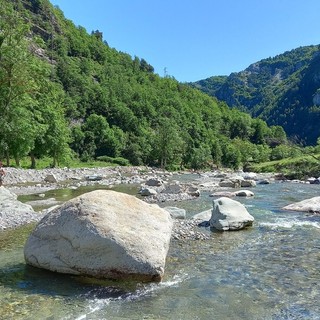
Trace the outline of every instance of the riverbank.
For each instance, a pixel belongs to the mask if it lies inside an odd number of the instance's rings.
[[[172,173],[162,170],[146,167],[108,167],[106,168],[82,168],[78,169],[60,168],[51,168],[39,170],[26,169],[6,168],[6,175],[4,181],[4,188],[13,194],[18,196],[35,194],[39,196],[39,200],[28,203],[29,207],[27,211],[26,208],[17,209],[18,204],[12,202],[13,196],[11,195],[8,203],[2,203],[2,206],[5,210],[0,209],[0,230],[15,228],[24,224],[39,220],[50,210],[59,203],[53,198],[46,198],[45,193],[51,190],[62,189],[77,189],[81,187],[89,187],[96,188],[103,186],[111,189],[118,185],[127,185],[131,184],[137,186],[147,187],[149,191],[153,191],[157,194],[142,197],[146,202],[153,203],[164,203],[168,201],[173,201],[178,204],[182,200],[190,200],[199,197],[200,193],[204,191],[217,191],[229,189],[219,186],[219,182],[223,179],[247,179],[254,179],[264,181],[268,178],[271,179],[271,175],[258,175],[238,172],[219,172],[221,171],[199,173],[191,175],[182,172],[178,173]],[[203,228],[199,229],[198,226],[199,221],[184,219],[176,219],[174,224],[173,239],[180,240],[200,240],[207,239],[207,232],[203,232]],[[40,202],[46,205],[47,209],[37,212],[31,212],[30,208],[34,207],[34,203]],[[7,212],[11,206],[13,209]],[[181,184],[181,180],[186,180],[182,183]],[[187,178],[183,179],[183,175]]]
[[[0,189],[0,198],[2,195],[2,200],[0,206],[0,230],[5,230],[19,227],[26,224],[39,221],[50,210],[55,206],[55,199],[42,199],[47,191],[64,188],[66,189],[70,188],[75,189],[82,187],[93,186],[106,186],[111,188],[116,185],[127,184],[143,185],[148,179],[155,178],[163,181],[173,176],[173,174],[166,171],[145,167],[110,167],[106,168],[90,168],[72,169],[66,168],[62,169],[58,168],[54,168],[38,170],[26,169],[6,168],[6,174],[4,182],[4,186]],[[208,238],[205,234],[195,230],[197,226],[197,221],[175,220],[173,234],[173,239],[177,240],[194,239],[198,240]],[[39,201],[48,204],[51,202],[50,208],[37,212],[33,211],[31,204],[20,204],[17,200],[17,196],[32,194],[39,194]],[[174,194],[175,198],[182,197],[178,194]]]
[[[77,169],[63,168],[51,168],[38,170],[32,169],[27,169],[5,168],[4,186],[18,195],[38,193],[53,189],[84,186],[98,184],[111,185],[115,183],[128,183],[133,182],[135,178],[142,176],[146,173],[153,173],[152,169],[145,167],[106,167],[104,168],[81,168]]]

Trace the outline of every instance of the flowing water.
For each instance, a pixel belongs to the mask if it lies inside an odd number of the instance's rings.
[[[0,233],[0,319],[169,319],[268,319],[272,320],[289,319],[320,319],[320,216],[297,212],[287,212],[280,209],[285,205],[319,195],[320,186],[288,183],[276,183],[268,185],[259,185],[253,190],[256,195],[252,198],[237,198],[255,218],[254,226],[246,230],[235,232],[214,232],[207,229],[202,230],[211,236],[207,241],[172,242],[168,255],[164,280],[160,283],[123,283],[108,281],[95,281],[91,279],[52,273],[26,266],[23,257],[23,245],[33,226],[28,226],[15,230]],[[199,199],[172,204],[186,209],[189,216],[212,207],[212,199],[204,192]]]

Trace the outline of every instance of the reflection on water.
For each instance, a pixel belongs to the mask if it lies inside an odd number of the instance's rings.
[[[254,189],[255,197],[237,199],[246,205],[249,212],[256,218],[252,228],[238,232],[211,233],[210,239],[205,241],[182,242],[172,241],[167,260],[165,276],[163,282],[154,284],[132,283],[121,283],[114,281],[101,281],[66,275],[60,275],[26,266],[23,257],[23,245],[33,226],[24,227],[17,230],[0,233],[0,319],[271,319],[320,319],[320,308],[318,304],[320,293],[320,217],[297,212],[288,212],[280,209],[289,203],[313,197],[319,194],[319,185],[296,185],[284,183],[270,185],[258,186]],[[165,203],[160,205],[174,205],[187,209],[188,216],[211,207],[212,199],[207,194],[203,194],[199,199],[171,204]],[[46,196],[61,199],[64,191],[51,191],[55,193]],[[71,190],[67,197],[71,197],[82,190]],[[136,193],[135,186],[131,192]]]

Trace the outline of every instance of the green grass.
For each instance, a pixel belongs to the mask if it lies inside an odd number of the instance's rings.
[[[271,161],[257,164],[253,164],[250,166],[250,170],[260,173],[272,172],[277,173],[281,173],[286,177],[292,179],[299,179],[313,176],[314,177],[320,177],[320,154],[312,156],[310,155],[305,155],[296,157],[283,159],[275,161]],[[319,160],[315,159],[316,156]]]

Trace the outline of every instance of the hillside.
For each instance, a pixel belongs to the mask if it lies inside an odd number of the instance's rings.
[[[262,60],[251,65],[243,71],[225,76],[212,77],[190,84],[193,86],[225,102],[230,106],[248,112],[253,116],[262,118],[270,125],[279,125],[284,128],[288,136],[296,142],[301,142],[307,144],[315,144],[317,139],[320,135],[320,128],[318,124],[320,119],[320,101],[319,97],[320,79],[320,55],[318,46],[301,47],[274,57]]]
[[[32,167],[36,167],[36,160],[48,156],[52,158],[52,165],[68,164],[68,159],[75,158],[85,161],[95,159],[125,164],[141,165],[145,164],[170,168],[200,168],[210,165],[237,167],[245,165],[249,161],[259,162],[269,158],[273,148],[285,141],[286,137],[282,128],[277,126],[268,127],[265,122],[238,111],[229,109],[226,104],[170,77],[161,77],[154,73],[154,69],[144,58],[134,57],[110,47],[98,29],[89,33],[82,27],[65,18],[63,12],[46,0],[0,0],[0,107],[2,126],[0,134],[0,157],[5,159],[8,166],[13,158],[18,166],[22,157],[31,156]]]

